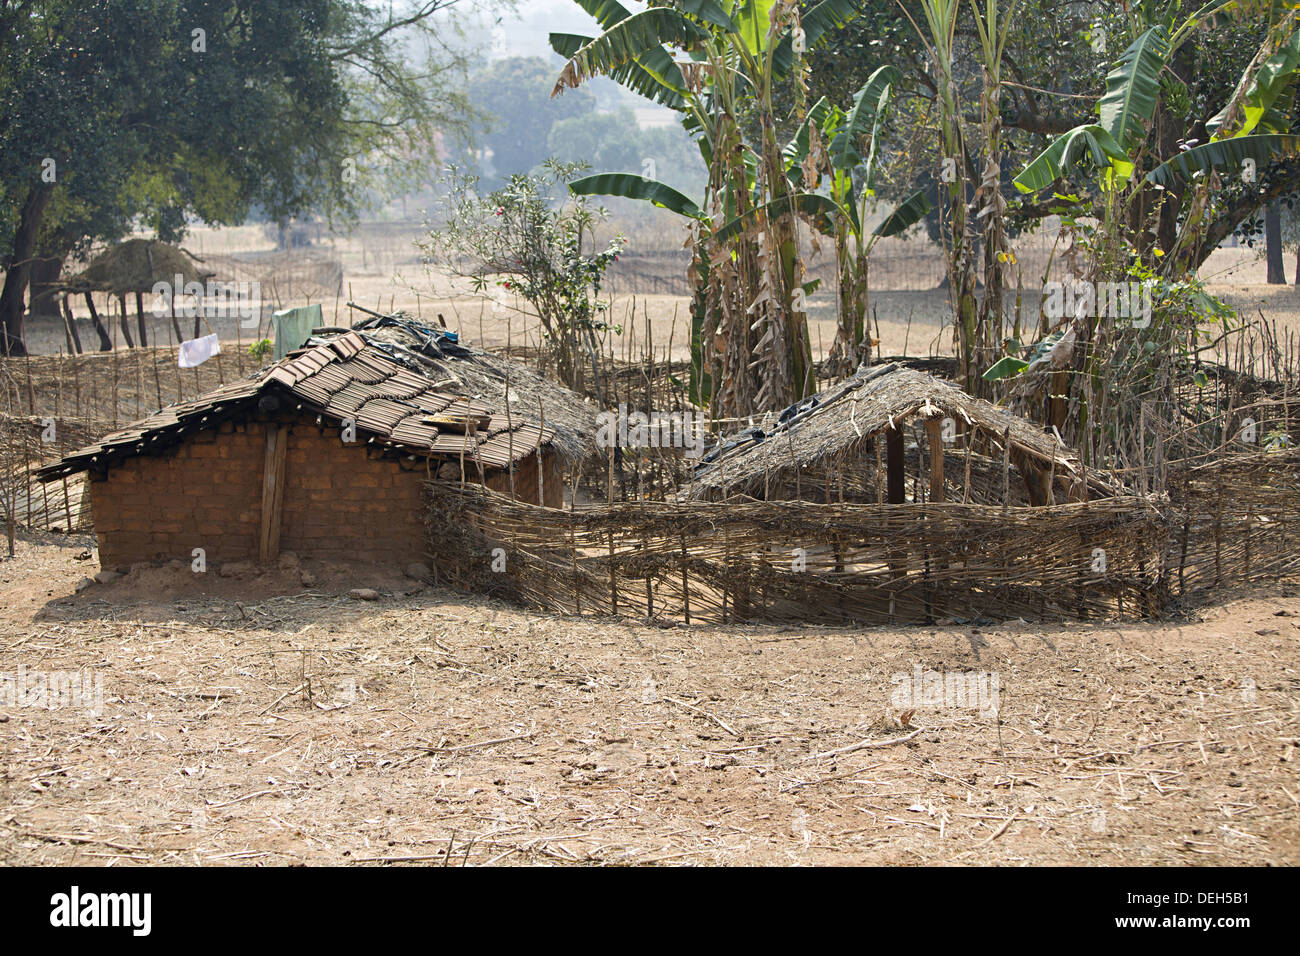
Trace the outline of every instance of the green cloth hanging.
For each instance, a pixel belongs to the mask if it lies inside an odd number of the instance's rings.
[[[285,358],[288,353],[302,347],[315,330],[323,325],[323,314],[321,304],[283,310],[273,313],[273,327],[275,335],[274,348],[274,358],[277,362]]]

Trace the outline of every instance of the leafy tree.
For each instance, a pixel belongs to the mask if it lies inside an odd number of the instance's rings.
[[[457,65],[441,46],[424,56],[395,42],[404,35],[432,37],[432,18],[456,0],[415,0],[382,11],[360,0],[268,0],[253,5],[234,0],[10,0],[0,4],[0,253],[6,272],[0,307],[6,353],[23,352],[24,299],[34,257],[59,259],[95,240],[116,241],[138,223],[173,241],[197,218],[216,224],[238,224],[255,204],[279,221],[310,209],[339,220],[354,217],[369,188],[418,176],[436,156],[439,141],[467,125],[465,99],[444,87]]]
[[[555,190],[585,170],[584,165],[545,161],[541,173],[511,176],[504,187],[485,196],[479,194],[477,177],[454,173],[449,177],[447,207],[442,225],[419,242],[427,262],[468,280],[476,293],[500,301],[509,292],[526,300],[541,325],[560,380],[577,391],[583,389],[585,359],[590,361],[598,395],[605,394],[599,375],[597,335],[608,329],[599,295],[605,271],[617,260],[624,242],[618,236],[604,249],[588,255],[587,249],[594,226],[606,213],[583,197],[553,200]]]
[[[470,82],[470,100],[483,117],[475,142],[490,151],[490,175],[483,176],[488,183],[503,184],[512,175],[530,173],[549,157],[548,142],[554,124],[569,119],[589,116],[595,108],[595,97],[587,90],[577,91],[576,95],[554,100],[550,96],[554,83],[554,67],[540,57],[511,57],[497,60],[473,75]],[[487,174],[486,163],[480,163],[480,168]]]

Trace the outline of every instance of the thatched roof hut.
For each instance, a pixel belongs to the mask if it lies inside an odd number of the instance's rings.
[[[1039,504],[1084,498],[1085,471],[1077,455],[1052,434],[984,400],[975,398],[948,382],[895,363],[861,369],[848,380],[786,409],[773,424],[755,426],[724,440],[698,464],[686,498],[714,500],[738,494],[765,500],[791,499],[902,502],[909,500],[958,500]],[[1120,490],[1097,472],[1086,471],[1087,497],[1110,497]],[[918,423],[924,427],[909,446],[905,432]],[[909,490],[904,474],[910,469],[916,480]],[[923,459],[928,480],[923,488],[920,480]]]
[[[105,292],[116,295],[151,292],[157,282],[173,283],[177,275],[182,275],[184,283],[203,283],[216,274],[212,271],[200,269],[193,257],[180,248],[156,240],[131,239],[111,247],[93,259],[86,269],[59,284],[59,288],[70,293]]]

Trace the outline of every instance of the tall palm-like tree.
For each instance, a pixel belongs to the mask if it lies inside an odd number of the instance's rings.
[[[697,348],[692,378],[697,398],[710,403],[719,416],[740,416],[782,407],[814,390],[815,380],[804,302],[804,268],[798,245],[799,200],[787,174],[788,165],[778,138],[774,93],[779,82],[794,82],[798,101],[802,101],[804,52],[858,12],[855,0],[827,0],[801,13],[795,0],[685,0],[632,13],[614,0],[576,0],[603,28],[597,37],[551,34],[551,46],[569,59],[556,83],[556,94],[601,74],[609,76],[642,95],[678,111],[686,128],[697,138],[710,172],[704,202],[696,206],[660,184],[621,182],[621,194],[661,200],[696,218],[693,265],[692,336]],[[724,244],[718,240],[711,226],[741,220],[747,227]],[[577,187],[592,191],[613,188],[613,181],[598,178]],[[747,136],[747,120],[758,128],[758,142]]]

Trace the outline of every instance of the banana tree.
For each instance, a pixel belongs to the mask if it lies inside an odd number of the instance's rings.
[[[968,234],[968,183],[967,156],[955,74],[954,50],[961,0],[921,0],[918,4],[925,26],[919,24],[904,0],[895,0],[926,48],[934,73],[942,152],[940,178],[948,187],[948,232],[945,251],[958,351],[959,377],[969,391],[977,391],[978,353],[980,338],[979,311],[973,237]]]
[[[1012,0],[1005,10],[998,0],[985,0],[983,8],[974,0],[969,0],[976,25],[982,64],[981,122],[983,137],[982,171],[975,196],[979,208],[975,218],[983,224],[984,278],[984,295],[980,303],[976,332],[977,356],[982,366],[1002,349],[1004,320],[1003,308],[1004,266],[1013,259],[1004,227],[1006,202],[1001,189],[1002,144],[1001,100],[1002,94],[1002,67],[1008,35],[1020,0]],[[987,390],[980,376],[967,383],[975,386],[976,393]]]
[[[856,94],[848,113],[823,99],[815,105],[784,151],[792,182],[807,189],[818,187],[824,178],[830,202],[828,217],[815,219],[813,224],[829,222],[828,232],[835,240],[838,280],[837,334],[830,353],[832,371],[844,375],[870,359],[870,337],[865,323],[869,310],[869,258],[874,245],[882,238],[900,234],[929,213],[931,206],[921,190],[908,196],[872,232],[863,229],[869,212],[877,199],[876,184],[884,127],[893,90],[902,73],[892,65],[878,68]],[[865,138],[867,146],[865,155],[860,151]]]
[[[1088,282],[1139,277],[1167,288],[1166,302],[1177,302],[1182,287],[1194,283],[1193,272],[1207,251],[1207,221],[1227,191],[1226,173],[1243,172],[1245,178],[1275,158],[1300,154],[1300,138],[1289,134],[1291,119],[1278,108],[1294,90],[1300,62],[1300,18],[1290,4],[1221,2],[1208,4],[1180,24],[1134,22],[1135,36],[1108,74],[1096,121],[1076,127],[1057,138],[1016,177],[1015,185],[1026,194],[1048,189],[1069,173],[1081,170],[1092,173],[1092,199],[1078,200],[1084,214],[1094,214],[1093,258],[1080,278]],[[1073,349],[1053,349],[1059,361],[1053,393],[1069,393],[1066,401],[1053,401],[1048,418],[1089,453],[1101,430],[1091,423],[1105,423],[1114,438],[1124,432],[1138,437],[1126,447],[1152,447],[1146,415],[1137,416],[1146,397],[1165,400],[1177,354],[1198,336],[1196,311],[1155,303],[1154,314],[1137,329],[1109,314],[1067,316],[1055,335],[1069,330]],[[1203,21],[1230,8],[1238,15],[1264,15],[1269,26],[1265,40],[1224,109],[1205,123],[1211,132],[1210,142],[1183,147],[1172,155],[1162,155],[1151,130],[1169,113],[1162,100],[1177,96],[1181,83],[1174,68],[1175,53]],[[1034,381],[1016,384],[1016,393],[1032,401]]]
[[[875,184],[890,91],[901,74],[890,65],[877,70],[857,94],[848,113],[822,99],[814,105],[789,142],[782,147],[783,175],[793,191],[787,196],[757,205],[725,222],[717,222],[693,200],[669,186],[634,174],[610,173],[587,177],[569,184],[578,195],[611,195],[647,201],[694,221],[714,248],[731,248],[769,218],[789,213],[790,207],[812,227],[835,241],[838,276],[837,336],[830,355],[838,372],[846,373],[870,358],[870,339],[865,328],[869,307],[868,265],[872,248],[880,239],[900,234],[927,215],[931,208],[922,190],[909,195],[869,233],[863,226],[876,199]],[[794,295],[798,300],[815,290],[816,283],[805,283]],[[864,155],[860,148],[865,136],[868,144]]]
[[[1295,92],[1300,65],[1300,12],[1275,0],[1253,3],[1221,0],[1204,6],[1178,26],[1158,23],[1142,28],[1107,75],[1106,90],[1097,106],[1098,122],[1081,125],[1060,135],[1013,180],[1024,194],[1048,189],[1077,167],[1093,171],[1102,242],[1094,270],[1122,270],[1129,249],[1135,249],[1141,262],[1174,279],[1195,266],[1213,174],[1258,168],[1275,159],[1295,154],[1296,139],[1288,133],[1292,121],[1277,105]],[[1205,124],[1212,137],[1207,143],[1185,147],[1172,156],[1151,156],[1150,131],[1167,90],[1161,76],[1169,77],[1174,54],[1200,24],[1229,8],[1241,14],[1261,13],[1272,17],[1267,38],[1243,75],[1228,104]],[[1151,220],[1167,197],[1151,201],[1152,196],[1183,187],[1197,178],[1192,201],[1179,211],[1179,228],[1165,249],[1154,243]],[[1153,167],[1141,176],[1139,166]]]
[[[576,0],[603,28],[599,37],[551,34],[551,46],[568,59],[556,84],[556,95],[595,76],[609,76],[643,96],[681,112],[683,124],[698,140],[709,171],[708,186],[694,232],[692,336],[700,357],[696,370],[697,399],[711,403],[717,415],[740,416],[783,406],[811,392],[816,386],[802,295],[804,268],[798,247],[797,206],[777,139],[773,91],[780,82],[795,82],[801,91],[802,54],[859,11],[857,0],[826,0],[803,12],[793,0],[689,0],[632,13],[613,0]],[[727,222],[777,200],[786,204],[778,213],[755,221],[754,227],[727,247],[719,246],[704,222]],[[748,142],[740,117],[756,116],[760,140]]]

